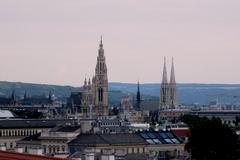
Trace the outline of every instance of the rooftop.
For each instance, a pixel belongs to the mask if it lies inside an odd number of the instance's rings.
[[[80,126],[65,126],[60,128],[59,128],[55,131],[58,132],[74,132],[78,130],[79,128],[80,130]]]
[[[16,120],[18,119],[3,119],[5,120],[0,120],[0,129],[5,129],[22,128],[52,128],[56,126],[58,124],[66,122],[63,120],[40,120],[20,119]]]
[[[128,133],[108,134],[82,134],[70,142],[69,141],[69,145],[92,146],[105,145],[137,145],[156,144],[182,144],[182,142],[173,132],[169,131],[163,131],[157,132],[145,131],[147,132],[135,133]]]
[[[0,151],[0,154],[1,160],[65,160],[67,159],[59,158],[45,156],[35,155],[23,153],[12,152],[6,151]]]

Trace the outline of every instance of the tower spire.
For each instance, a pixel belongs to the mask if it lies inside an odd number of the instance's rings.
[[[103,46],[102,40],[102,36],[101,34],[100,41],[100,45],[99,45],[101,49]]]
[[[137,93],[137,102],[140,102],[141,100],[140,93],[140,89],[139,80],[138,80]]]
[[[176,83],[175,78],[174,64],[174,59],[172,56],[172,60],[171,71],[170,82],[171,84],[175,84]]]
[[[102,36],[100,38],[100,42],[98,52],[99,57],[104,57],[104,51],[103,47]]]
[[[163,73],[162,82],[163,84],[167,84],[168,83],[167,76],[166,62],[166,57],[164,57],[164,62]]]

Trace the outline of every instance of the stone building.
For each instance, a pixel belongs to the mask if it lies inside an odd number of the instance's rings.
[[[62,126],[60,127],[56,127],[54,128],[49,131],[44,131],[38,134],[33,135],[20,140],[20,141],[17,142],[17,147],[25,149],[24,150],[24,152],[28,152],[28,154],[31,150],[32,149],[36,148],[41,149],[42,154],[52,154],[56,155],[61,154],[67,154],[68,156],[68,147],[67,143],[78,136],[80,133],[80,126]]]
[[[63,120],[22,120],[19,119],[15,120],[0,120],[0,144],[6,147],[7,150],[13,150],[16,146],[16,142],[23,138],[37,134],[45,131],[45,132],[49,130],[59,124],[65,123],[65,121]]]
[[[145,159],[149,159],[149,157],[153,157],[161,159],[179,159],[184,158],[185,154],[184,147],[184,143],[175,135],[170,131],[162,131],[158,132],[146,131],[147,132],[135,133],[128,133],[106,134],[81,134],[75,139],[68,143],[70,154],[73,155],[76,153],[79,153],[79,158],[84,155],[86,155],[87,151],[91,151],[94,160],[98,159],[103,153],[111,151],[111,155],[114,155],[116,159],[126,159],[130,155],[145,155],[148,157]]]

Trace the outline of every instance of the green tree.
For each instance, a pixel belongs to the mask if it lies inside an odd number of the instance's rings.
[[[183,121],[189,125],[191,132],[191,134],[189,138],[189,142],[185,146],[187,151],[191,154],[192,159],[201,160],[236,160],[240,158],[239,151],[239,143],[238,137],[234,131],[226,125],[222,123],[220,119],[216,118],[209,119],[205,118],[201,118],[197,116],[185,115],[187,116],[183,116]]]

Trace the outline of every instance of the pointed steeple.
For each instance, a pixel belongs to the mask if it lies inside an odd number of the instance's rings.
[[[171,71],[170,82],[171,84],[175,84],[176,83],[175,78],[174,64],[174,59],[172,56],[172,62]]]
[[[167,84],[168,83],[167,76],[166,62],[166,57],[164,57],[164,62],[163,73],[162,80],[162,84]]]
[[[140,91],[140,87],[139,82],[138,80],[137,92],[137,96],[136,99],[137,97],[137,102],[140,102],[141,100]]]
[[[102,38],[102,34],[100,40],[100,46],[99,44],[100,48],[103,48]]]
[[[101,35],[100,41],[98,53],[100,57],[103,57],[104,55],[104,51],[103,46],[102,37]]]

